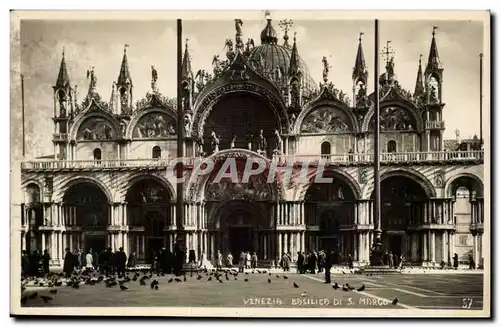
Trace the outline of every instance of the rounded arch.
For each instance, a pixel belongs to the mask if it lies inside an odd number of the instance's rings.
[[[173,131],[167,129],[167,136],[171,137],[177,135],[177,120],[176,113],[173,109],[168,107],[164,108],[152,107],[138,111],[134,114],[127,126],[125,134],[125,138],[130,139],[134,138],[134,132],[140,121],[145,119],[150,115],[166,115],[168,122],[173,122],[175,134],[170,133]],[[170,128],[167,125],[166,128]]]
[[[380,183],[387,179],[394,177],[404,177],[409,179],[417,183],[424,191],[427,197],[430,198],[436,197],[436,191],[431,181],[424,175],[416,170],[412,169],[407,169],[397,168],[397,169],[382,171],[380,178]],[[367,199],[371,197],[373,193],[374,189],[373,184],[371,183],[366,186],[366,187],[363,193],[363,198]]]
[[[215,88],[206,93],[195,103],[195,113],[193,118],[192,131],[192,137],[195,139],[199,139],[203,137],[204,133],[204,129],[208,118],[214,109],[215,105],[221,101],[221,99],[230,95],[244,94],[256,97],[268,105],[269,109],[271,109],[276,119],[279,131],[282,133],[288,133],[290,126],[290,124],[285,106],[281,97],[262,86],[256,83],[248,82],[240,83],[226,84]]]
[[[141,173],[139,174],[133,175],[127,183],[123,188],[121,193],[122,201],[127,201],[127,196],[132,189],[140,183],[143,182],[152,181],[156,183],[166,190],[168,194],[168,198],[171,200],[175,199],[176,194],[174,189],[171,183],[167,180],[162,177],[157,175]]]
[[[214,172],[207,174],[202,173],[205,162],[209,161],[213,163],[214,165],[228,158],[233,158],[236,160],[246,160],[254,158],[261,162],[265,162],[267,167],[266,172],[273,163],[271,160],[255,152],[244,149],[225,149],[227,150],[222,150],[205,158],[200,158],[200,161],[194,163],[194,167],[187,183],[186,191],[186,198],[190,201],[200,201],[205,194],[206,184],[213,174]],[[273,183],[269,183],[270,189],[272,193],[271,196],[273,200],[281,200],[284,194],[282,182],[278,179]]]
[[[157,159],[161,158],[162,154],[162,150],[160,146],[156,145],[152,148],[152,157],[153,159]]]
[[[27,204],[31,205],[35,204],[39,204],[41,203],[43,198],[42,195],[42,190],[38,183],[32,182],[31,182],[23,186],[24,199],[24,203]]]
[[[75,118],[75,121],[70,130],[69,133],[70,140],[75,140],[79,139],[86,140],[86,139],[93,140],[110,140],[118,138],[120,127],[112,115],[104,111],[90,112],[92,113],[83,112]]]
[[[326,169],[323,173],[319,176],[320,171],[317,170],[313,176],[309,179],[309,183],[303,186],[300,192],[298,199],[301,200],[306,200],[306,195],[313,185],[321,185],[321,183],[314,183],[319,178],[333,178],[334,184],[337,178],[343,185],[348,185],[349,191],[352,195],[354,199],[361,199],[361,189],[357,181],[349,174],[341,170]]]
[[[257,216],[255,220],[253,217],[253,222],[263,223],[262,222],[263,217],[266,217],[265,212],[261,207],[249,201],[243,200],[233,200],[231,201],[214,203],[214,207],[209,215],[208,220],[208,226],[219,228],[229,216],[239,211],[248,213],[250,216]],[[255,223],[254,228],[259,227]]]
[[[392,108],[399,110],[403,110],[410,114],[410,121],[414,121],[413,131],[421,131],[424,127],[424,123],[422,117],[418,113],[414,105],[412,104],[400,101],[384,101],[380,108],[381,115],[384,115],[384,110],[388,110]],[[369,110],[364,119],[361,127],[361,131],[365,132],[369,131],[371,122],[375,112],[375,109],[372,103]],[[389,117],[391,115],[388,113]]]
[[[76,176],[66,181],[62,187],[60,188],[60,192],[54,197],[56,202],[62,202],[64,195],[69,189],[78,184],[91,184],[97,187],[105,194],[108,201],[110,203],[114,202],[114,197],[112,193],[108,187],[98,179],[93,177],[87,176]]]
[[[331,153],[331,142],[327,140],[323,140],[321,143],[321,155],[330,155]]]
[[[462,186],[467,188],[472,196],[474,190],[476,196],[480,197],[484,196],[484,183],[480,177],[472,173],[461,173],[451,177],[446,181],[444,190],[444,194],[449,197],[454,197],[456,192],[458,188]]]
[[[303,128],[304,123],[310,123],[309,120],[315,118],[318,120],[326,120],[328,116],[337,113],[344,117],[330,117],[335,128],[342,132],[346,132],[351,133],[359,130],[358,122],[352,111],[342,102],[328,99],[328,100],[313,101],[312,103],[306,105],[304,109],[300,113],[296,120],[296,122],[293,127],[294,128],[293,133],[297,134],[304,133]],[[308,131],[305,133],[331,133],[336,131],[321,131],[321,128],[316,128],[318,131]]]

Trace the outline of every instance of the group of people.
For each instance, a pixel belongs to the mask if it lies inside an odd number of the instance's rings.
[[[125,273],[126,267],[134,267],[136,264],[136,257],[134,252],[128,257],[121,246],[118,251],[113,252],[111,248],[109,247],[101,252],[90,249],[85,253],[82,249],[73,252],[68,248],[65,249],[65,254],[64,258],[63,271],[66,276],[70,276],[75,270],[93,270],[98,271],[103,274],[112,274],[117,273],[121,276]]]
[[[48,274],[50,271],[50,265],[51,257],[47,250],[43,250],[43,255],[40,250],[35,250],[30,253],[23,249],[21,256],[21,273],[23,277],[37,277]]]
[[[237,261],[238,265],[239,271],[242,272],[246,269],[256,269],[258,266],[258,257],[256,253],[250,254],[250,251],[241,251]],[[223,267],[232,268],[234,264],[234,258],[231,252],[229,252],[225,261],[222,254],[220,250],[218,250],[215,259],[215,265],[217,270],[219,270]]]

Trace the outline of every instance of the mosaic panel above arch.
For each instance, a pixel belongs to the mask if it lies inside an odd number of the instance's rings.
[[[83,121],[78,130],[77,136],[77,140],[82,140],[91,141],[96,140],[96,141],[117,139],[117,132],[113,125],[107,118],[94,116],[88,118]]]
[[[339,109],[331,107],[320,107],[309,112],[304,119],[300,128],[300,133],[328,133],[345,132],[353,130],[352,122],[346,113]]]
[[[174,119],[168,115],[164,113],[158,112],[152,112],[141,117],[135,126],[133,132],[132,137],[139,139],[147,139],[162,138],[176,135],[176,123]]]
[[[402,107],[394,106],[388,106],[380,109],[380,131],[391,130],[414,130],[417,125],[415,118],[412,113],[408,110]],[[372,116],[370,120],[369,130],[374,130],[375,116]]]

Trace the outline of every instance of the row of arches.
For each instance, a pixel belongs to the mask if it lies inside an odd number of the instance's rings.
[[[162,150],[160,146],[153,146],[153,148],[151,150],[151,158],[154,159],[158,159],[162,158]],[[98,161],[103,160],[101,148],[95,148],[93,151],[93,157],[94,161]]]
[[[332,146],[331,142],[327,141],[323,141],[321,144],[320,149],[321,155],[331,155],[332,153]],[[385,152],[390,153],[396,153],[397,151],[397,142],[394,140],[390,140],[386,143]]]

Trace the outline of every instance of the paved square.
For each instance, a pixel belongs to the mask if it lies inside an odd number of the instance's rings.
[[[198,280],[195,273],[192,278],[188,273],[186,280],[168,282],[172,276],[153,276],[144,286],[137,281],[126,282],[127,290],[120,290],[119,286],[108,287],[103,283],[92,285],[83,285],[78,289],[67,286],[56,287],[57,293],[53,294],[46,288],[29,288],[23,292],[23,296],[32,294],[36,291],[39,295],[34,299],[28,299],[23,306],[28,307],[129,307],[143,306],[152,307],[175,306],[180,307],[266,307],[289,308],[293,307],[314,308],[361,308],[454,309],[473,310],[482,309],[483,301],[483,274],[402,275],[368,276],[349,274],[332,276],[332,280],[341,286],[347,283],[357,289],[346,291],[323,284],[323,274],[306,275],[274,273],[270,276],[266,273],[240,274],[236,278],[229,274],[229,280],[222,274],[220,283],[212,275],[212,280],[208,281],[208,276],[202,272]],[[159,283],[158,290],[151,289],[150,283],[155,278]],[[54,299],[44,304],[41,295],[49,296]],[[356,290],[363,285],[366,287],[363,291]],[[396,297],[398,300],[397,304],[391,304]]]

